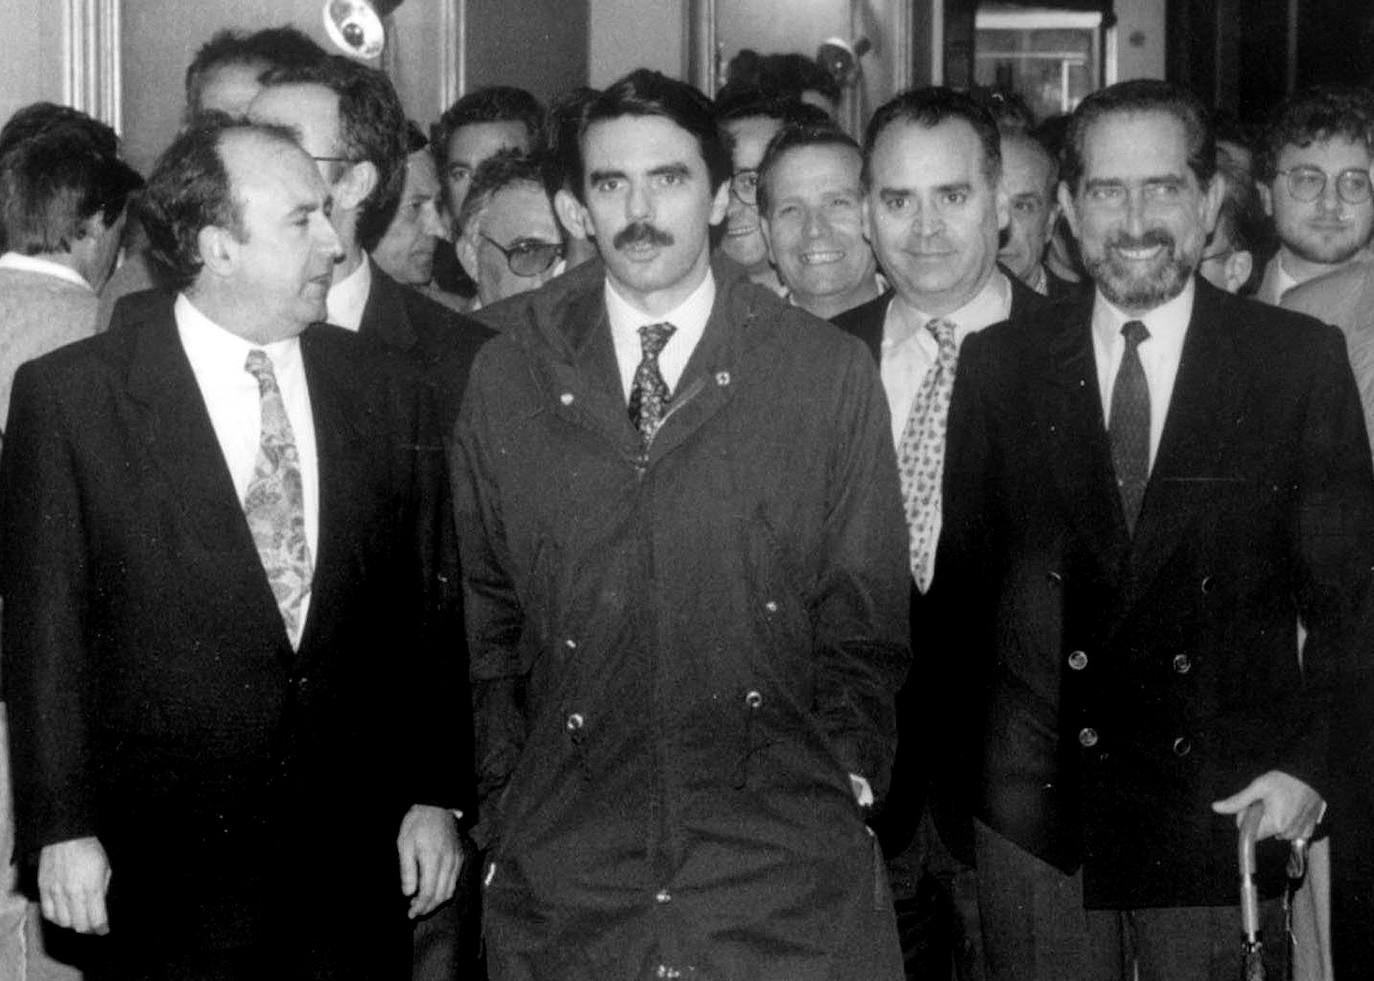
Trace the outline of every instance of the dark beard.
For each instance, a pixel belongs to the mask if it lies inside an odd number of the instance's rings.
[[[1089,274],[1108,301],[1125,310],[1150,310],[1180,295],[1195,270],[1198,257],[1180,256],[1175,238],[1161,229],[1153,229],[1138,237],[1119,235],[1105,246],[1100,256],[1083,255],[1083,262]],[[1114,258],[1113,250],[1119,248],[1147,248],[1162,244],[1166,250],[1158,265],[1143,274],[1131,270],[1124,261]]]

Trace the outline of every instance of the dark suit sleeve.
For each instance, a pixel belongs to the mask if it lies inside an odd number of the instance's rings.
[[[850,772],[867,778],[879,799],[886,793],[896,741],[895,694],[909,669],[909,578],[905,526],[886,401],[872,358],[856,344],[848,364],[843,366],[843,386],[830,461],[831,497],[823,531],[823,559],[813,617],[818,655],[816,712],[838,756]]]
[[[93,765],[89,708],[95,697],[86,625],[89,604],[88,533],[84,527],[78,474],[70,432],[58,405],[57,386],[30,363],[17,372],[0,466],[0,533],[3,543],[3,685],[9,711],[18,854],[31,853],[46,845],[98,833],[98,821],[92,789]]]
[[[1333,328],[1323,328],[1305,416],[1294,538],[1298,569],[1298,606],[1308,635],[1303,654],[1305,728],[1284,745],[1274,768],[1298,777],[1325,794],[1333,776],[1324,772],[1331,707],[1369,659],[1369,646],[1374,635],[1374,478],[1361,406],[1341,335]]]

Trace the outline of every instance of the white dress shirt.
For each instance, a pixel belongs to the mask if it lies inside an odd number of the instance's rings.
[[[609,277],[605,280],[604,297],[624,393],[627,404],[632,390],[634,376],[643,355],[641,337],[638,330],[641,326],[658,323],[671,323],[676,329],[660,353],[658,359],[660,371],[670,393],[675,391],[688,362],[703,334],[715,300],[716,286],[713,274],[709,268],[703,282],[675,308],[660,316],[651,316],[641,311],[617,292]]]
[[[928,371],[935,364],[938,354],[938,342],[925,326],[933,317],[910,306],[898,295],[889,304],[884,323],[881,350],[880,374],[890,409],[894,447],[899,445],[918,392]],[[1007,319],[1010,315],[1012,292],[1011,284],[999,269],[994,268],[992,274],[977,295],[962,307],[941,318],[955,323],[955,342],[961,346],[964,339],[970,334]]]
[[[1104,419],[1109,426],[1112,392],[1126,344],[1120,328],[1128,321],[1138,320],[1144,323],[1150,336],[1139,344],[1138,350],[1150,397],[1150,468],[1154,465],[1170,403],[1194,300],[1195,285],[1191,277],[1183,291],[1171,300],[1142,316],[1131,316],[1105,299],[1099,290],[1096,294],[1092,317],[1092,341]]]
[[[270,357],[300,459],[306,537],[313,565],[318,557],[319,475],[314,422],[298,336],[265,345],[256,345],[220,327],[203,314],[183,293],[175,301],[174,312],[178,333],[203,399],[241,506],[253,474],[261,440],[261,417],[259,384],[245,366],[249,352],[260,348]],[[307,593],[298,623],[304,624],[311,600]]]
[[[344,279],[333,284],[328,292],[326,300],[328,322],[354,332],[359,331],[364,309],[369,296],[372,279],[368,256],[364,252],[361,264]]]
[[[0,268],[37,273],[53,276],[83,287],[88,290],[92,289],[86,279],[74,269],[60,263],[34,256],[28,256],[12,251],[0,255]]]

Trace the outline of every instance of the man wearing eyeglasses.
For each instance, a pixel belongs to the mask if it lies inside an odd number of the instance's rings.
[[[473,311],[540,286],[563,271],[564,244],[551,199],[543,182],[541,159],[513,150],[502,150],[477,167],[457,220],[461,233],[456,246],[457,257],[478,288]]]
[[[752,280],[782,295],[785,287],[770,261],[768,245],[763,233],[757,195],[760,166],[770,140],[786,125],[829,121],[821,111],[800,103],[790,102],[766,95],[753,88],[726,86],[716,99],[716,120],[729,145],[732,159],[730,194],[720,248],[725,255],[745,268]]]
[[[1297,94],[1279,105],[1270,119],[1260,160],[1260,192],[1267,212],[1272,216],[1281,247],[1266,269],[1256,298],[1277,305],[1285,292],[1300,283],[1334,271],[1350,263],[1369,258],[1368,245],[1374,230],[1374,202],[1371,198],[1371,144],[1374,140],[1374,99],[1364,90],[1319,87]]]

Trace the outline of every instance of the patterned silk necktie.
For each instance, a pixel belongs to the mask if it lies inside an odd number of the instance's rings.
[[[1150,431],[1150,397],[1138,349],[1139,345],[1151,335],[1142,321],[1134,320],[1124,324],[1121,331],[1126,343],[1113,388],[1108,429],[1113,464],[1128,532],[1132,536],[1149,477]]]
[[[938,317],[925,325],[939,343],[936,361],[928,370],[915,399],[900,440],[897,456],[909,533],[910,568],[919,590],[924,593],[929,589],[933,575],[935,555],[941,527],[942,486],[948,413],[958,360],[958,348],[955,338],[955,324]]]
[[[670,394],[659,368],[658,356],[676,329],[671,323],[657,323],[642,326],[638,329],[641,337],[642,357],[634,376],[628,408],[629,418],[641,434],[646,444],[651,440],[662,422],[665,404]]]
[[[260,446],[244,503],[248,525],[293,647],[299,645],[302,607],[311,589],[312,565],[305,529],[302,478],[298,451],[271,361],[266,352],[256,349],[250,351],[244,368],[258,381],[261,412]]]

